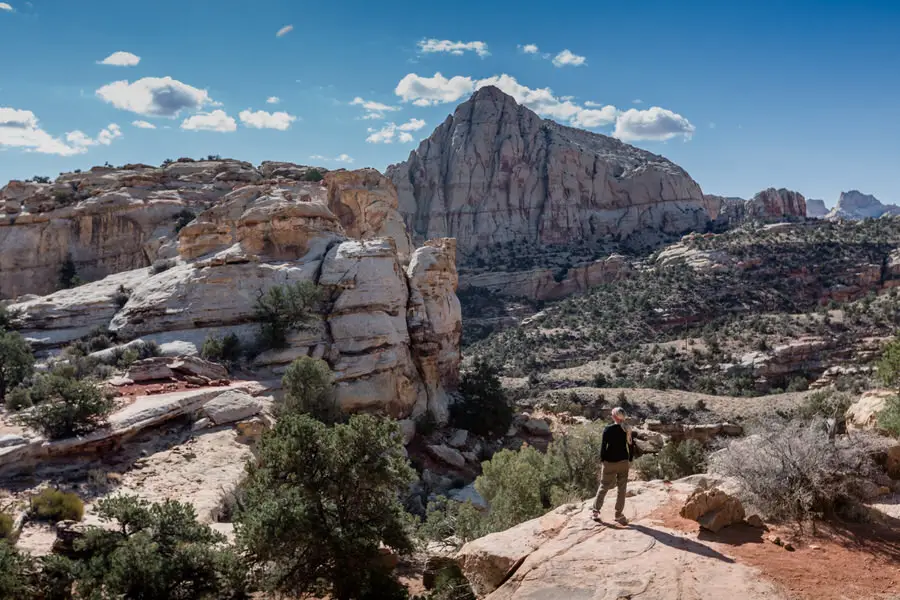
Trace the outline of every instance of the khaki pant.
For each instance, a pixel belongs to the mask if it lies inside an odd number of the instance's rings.
[[[594,503],[594,509],[600,512],[607,492],[617,486],[617,495],[615,507],[615,518],[622,516],[625,504],[627,482],[630,464],[628,460],[616,462],[603,462],[599,488]]]

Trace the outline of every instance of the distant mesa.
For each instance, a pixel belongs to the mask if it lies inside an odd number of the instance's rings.
[[[824,217],[830,220],[844,219],[849,220],[861,220],[867,218],[879,218],[886,215],[900,215],[900,206],[893,204],[882,204],[875,196],[862,193],[856,190],[842,192],[835,207]]]

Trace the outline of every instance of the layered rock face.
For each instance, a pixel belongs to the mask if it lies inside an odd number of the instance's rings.
[[[801,193],[785,189],[769,188],[758,193],[751,200],[744,200],[740,198],[714,196],[706,196],[708,206],[718,206],[717,214],[714,218],[718,224],[727,225],[735,225],[750,219],[782,219],[788,217],[807,217],[807,211],[806,201]]]
[[[842,192],[835,207],[824,217],[830,220],[844,219],[853,220],[859,220],[867,218],[878,218],[885,215],[900,215],[900,206],[892,204],[882,204],[875,196],[862,193],[856,190]]]
[[[413,252],[406,267],[393,237],[347,238],[339,217],[327,209],[326,200],[351,207],[337,190],[333,194],[317,183],[252,184],[232,192],[181,230],[177,249],[179,258],[171,269],[155,274],[148,269],[113,275],[105,279],[12,306],[21,313],[17,326],[39,347],[59,345],[83,335],[94,326],[106,326],[124,340],[143,339],[159,342],[165,351],[195,353],[207,336],[234,332],[250,342],[257,298],[272,286],[312,280],[324,290],[325,298],[317,309],[318,319],[308,327],[290,334],[288,348],[265,352],[256,358],[256,367],[273,367],[277,373],[298,356],[309,355],[326,359],[334,370],[338,400],[347,411],[381,412],[396,417],[418,416],[430,408],[439,421],[446,418],[449,395],[455,388],[459,362],[460,310],[455,294],[457,282],[454,240],[436,240]],[[358,206],[373,206],[358,189],[352,195]],[[399,216],[384,208],[384,222],[397,222]],[[362,214],[348,209],[344,217],[359,223]],[[365,226],[359,228],[372,234],[384,228]],[[361,182],[372,174],[358,174]],[[389,195],[390,187],[376,196]]]
[[[540,117],[495,87],[484,87],[463,104],[404,162],[388,168],[387,175],[397,187],[400,209],[415,241],[433,237],[456,237],[462,257],[488,253],[493,246],[519,241],[545,246],[570,244],[574,241],[624,240],[636,235],[676,234],[705,227],[709,220],[700,188],[682,168],[664,158],[601,135],[566,127]]]
[[[826,206],[824,200],[818,199],[807,199],[806,203],[807,211],[807,217],[812,218],[825,218],[829,211]]]

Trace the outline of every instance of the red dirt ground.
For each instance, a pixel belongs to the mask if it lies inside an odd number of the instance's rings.
[[[728,527],[716,534],[700,529],[696,522],[681,518],[678,514],[680,503],[672,502],[650,515],[669,528],[695,534],[697,538],[740,562],[757,568],[769,579],[777,583],[794,600],[895,600],[900,598],[900,521],[888,518],[879,523],[851,524],[818,522],[815,535],[808,529],[803,532],[787,527],[774,527],[766,531],[742,525]],[[768,540],[773,535],[793,545],[795,551],[788,551]]]

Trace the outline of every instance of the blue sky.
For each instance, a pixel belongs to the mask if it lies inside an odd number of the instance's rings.
[[[497,82],[546,116],[622,138],[669,158],[686,168],[707,193],[748,196],[768,186],[787,187],[832,205],[840,191],[854,188],[900,204],[900,35],[900,2],[809,0],[737,2],[645,1],[632,3],[576,0],[540,6],[519,1],[391,2],[334,1],[314,4],[300,1],[162,0],[0,0],[0,180],[58,173],[97,164],[158,163],[167,158],[216,154],[252,161],[280,160],[337,167],[385,166],[401,160],[478,86]],[[97,64],[118,51],[140,58],[134,67]],[[142,120],[156,129],[136,126]]]

